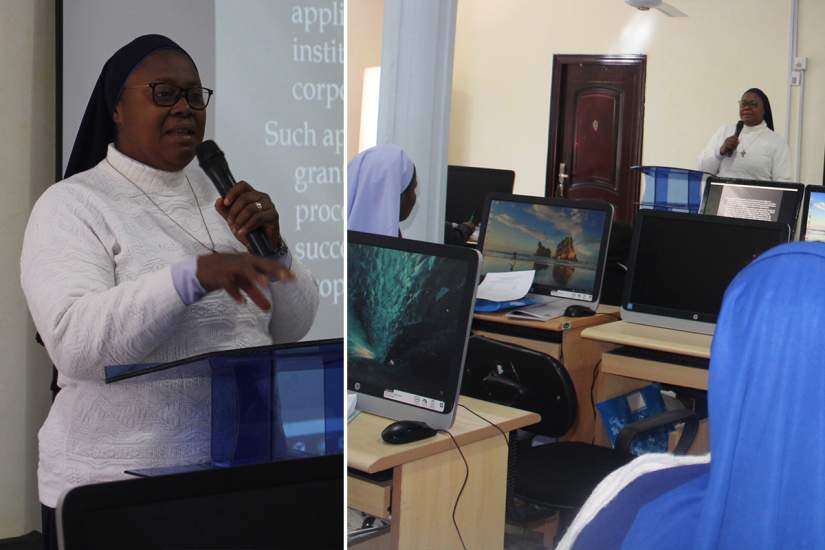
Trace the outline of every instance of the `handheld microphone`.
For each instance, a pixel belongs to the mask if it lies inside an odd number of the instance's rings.
[[[213,140],[207,140],[196,146],[196,153],[201,167],[210,179],[220,195],[224,197],[237,182],[229,170],[224,154]],[[248,234],[251,249],[254,254],[260,256],[269,256],[275,253],[273,247],[262,228],[257,228]]]
[[[739,120],[736,125],[734,137],[738,138],[743,128],[744,124],[743,120]],[[727,153],[727,156],[732,156],[735,149]]]

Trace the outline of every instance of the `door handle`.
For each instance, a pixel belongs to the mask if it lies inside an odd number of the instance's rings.
[[[566,167],[564,162],[559,164],[558,177],[557,196],[563,198],[564,196],[564,187],[565,181],[568,177],[568,174],[565,173],[565,167]]]

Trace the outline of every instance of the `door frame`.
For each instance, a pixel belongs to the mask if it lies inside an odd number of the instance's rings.
[[[560,142],[560,133],[564,130],[560,127],[561,111],[562,71],[566,66],[582,63],[593,63],[615,65],[640,66],[640,78],[638,83],[639,113],[634,130],[636,139],[632,146],[631,158],[628,160],[631,166],[641,164],[645,107],[646,62],[647,56],[643,54],[586,55],[574,54],[554,54],[553,58],[547,162],[545,180],[545,197],[554,197],[558,178],[558,166],[561,159]],[[633,193],[637,201],[640,188],[640,173],[630,174],[629,182],[629,191]],[[621,140],[618,145],[622,146]]]

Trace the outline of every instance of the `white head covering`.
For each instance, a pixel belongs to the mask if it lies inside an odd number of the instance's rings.
[[[411,182],[414,170],[414,163],[399,146],[386,144],[373,147],[362,152],[352,159],[348,165],[348,229],[395,237],[399,235],[400,197]]]

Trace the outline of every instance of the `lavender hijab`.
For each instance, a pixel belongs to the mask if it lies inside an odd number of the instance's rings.
[[[414,163],[398,145],[376,145],[360,153],[349,162],[347,171],[348,179],[348,229],[353,230],[395,237],[399,236],[399,223],[401,194],[406,190],[410,183],[414,172]]]

